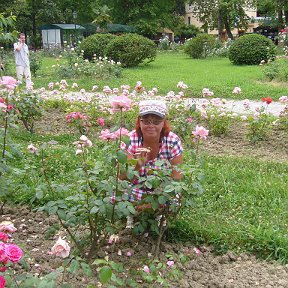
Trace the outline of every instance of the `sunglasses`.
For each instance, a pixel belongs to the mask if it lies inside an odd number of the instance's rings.
[[[140,119],[140,120],[143,125],[147,125],[147,126],[152,124],[158,126],[156,125],[160,125],[163,121],[162,119]]]

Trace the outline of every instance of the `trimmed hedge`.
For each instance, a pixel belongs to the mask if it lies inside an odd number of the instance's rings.
[[[80,49],[84,51],[83,55],[85,60],[86,59],[91,60],[93,59],[93,56],[95,53],[97,58],[106,56],[105,53],[106,46],[115,38],[118,37],[114,35],[108,33],[106,34],[94,34],[88,37],[83,40],[80,46]]]
[[[127,67],[131,67],[136,66],[146,60],[148,63],[155,60],[156,55],[157,51],[157,45],[151,40],[143,36],[136,34],[125,34],[118,36],[109,43],[106,48],[106,56],[117,62],[121,62],[122,66]]]
[[[242,36],[235,41],[230,47],[228,55],[229,58],[232,63],[238,65],[244,64],[249,65],[259,65],[262,60],[266,62],[269,60],[274,60],[276,56],[276,47],[271,40],[264,36],[259,34],[248,34]]]
[[[197,36],[187,41],[185,45],[184,52],[194,59],[206,58],[210,52],[211,52],[214,47],[216,40],[214,36],[206,34],[198,34]]]

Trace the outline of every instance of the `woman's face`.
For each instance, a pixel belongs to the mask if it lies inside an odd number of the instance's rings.
[[[164,125],[164,119],[156,115],[152,114],[150,114],[140,117],[140,125],[142,133],[144,138],[147,137],[159,138],[160,136],[161,131]]]

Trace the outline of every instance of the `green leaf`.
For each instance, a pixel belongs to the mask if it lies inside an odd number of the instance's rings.
[[[91,275],[92,277],[92,271],[90,267],[87,263],[81,262],[81,267],[85,275],[90,277]]]
[[[38,190],[35,195],[37,199],[42,199],[44,196],[44,194],[42,190]]]
[[[112,276],[112,270],[109,266],[105,266],[101,268],[99,272],[99,279],[102,284],[105,284],[109,282]]]
[[[102,259],[97,259],[91,264],[94,265],[107,264],[107,261]]]
[[[66,220],[66,214],[64,210],[60,209],[57,211],[57,212],[60,219],[65,220]]]
[[[92,207],[92,209],[90,210],[90,214],[95,214],[99,211],[99,207],[97,206],[96,206]]]
[[[123,150],[118,150],[117,153],[117,157],[118,161],[122,164],[125,164],[127,161],[127,155],[125,151]]]
[[[127,208],[131,214],[135,214],[136,212],[136,211],[133,205],[128,205]]]
[[[164,192],[169,193],[175,190],[175,187],[172,185],[167,185],[164,190]]]
[[[67,270],[69,272],[75,274],[77,272],[78,272],[80,264],[79,265],[79,261],[78,261],[74,259],[73,259],[70,265]]]
[[[158,197],[158,200],[159,204],[165,204],[167,201],[167,197],[166,197],[162,195]]]
[[[58,209],[58,207],[57,206],[53,206],[49,208],[48,211],[49,215],[56,214],[56,213]]]

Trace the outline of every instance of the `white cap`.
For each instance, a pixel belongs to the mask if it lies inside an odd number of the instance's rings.
[[[153,114],[163,118],[166,116],[167,112],[167,107],[165,102],[161,100],[144,100],[139,102],[139,115],[142,116],[149,114]]]

